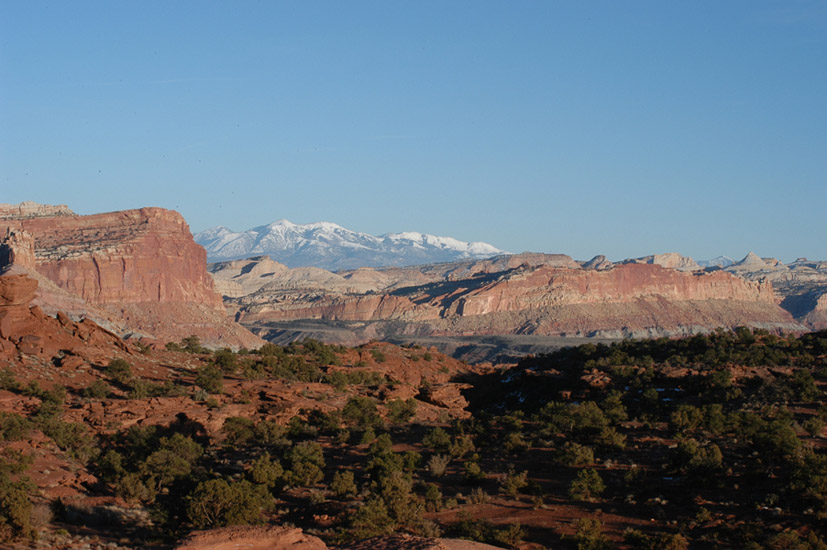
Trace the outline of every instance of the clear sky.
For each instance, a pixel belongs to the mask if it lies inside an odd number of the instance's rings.
[[[220,224],[239,231],[283,218],[299,223],[325,220],[367,233],[417,231],[487,242],[510,251],[561,252],[582,260],[601,253],[614,260],[673,250],[703,260],[720,254],[741,257],[750,251],[788,261],[800,256],[827,260],[827,3],[819,0],[662,2],[381,0],[375,1],[70,1],[0,1],[0,202],[65,203],[80,214],[156,205],[181,211],[194,232]]]

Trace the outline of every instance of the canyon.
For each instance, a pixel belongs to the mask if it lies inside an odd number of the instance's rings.
[[[210,272],[235,319],[266,339],[298,338],[304,325],[310,334],[325,334],[336,342],[352,344],[371,339],[426,341],[430,338],[505,335],[544,337],[616,339],[630,337],[675,336],[707,332],[719,327],[749,326],[778,332],[805,331],[808,327],[782,307],[770,281],[762,277],[752,281],[718,269],[703,270],[677,255],[662,255],[614,264],[601,257],[580,263],[565,255],[519,254],[486,259],[402,268],[365,268],[334,273],[317,268],[290,269],[266,256],[209,265]]]

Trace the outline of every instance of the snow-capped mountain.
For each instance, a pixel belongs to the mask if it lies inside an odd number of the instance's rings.
[[[225,261],[263,255],[268,255],[273,259],[290,267],[314,266],[330,270],[354,269],[360,267],[404,266],[469,259],[485,258],[508,253],[489,244],[481,242],[465,242],[449,237],[441,237],[414,232],[394,233],[378,236],[352,231],[333,223],[325,222],[298,225],[283,219],[267,225],[256,227],[243,232],[235,232],[225,227],[215,227],[195,234],[195,241],[206,248],[209,262]]]
[[[725,268],[736,263],[737,261],[727,256],[719,256],[709,260],[699,260],[695,262],[702,267],[714,267]]]

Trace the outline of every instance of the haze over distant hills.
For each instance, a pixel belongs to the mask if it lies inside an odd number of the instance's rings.
[[[470,259],[480,259],[507,253],[487,243],[481,242],[465,242],[449,237],[442,237],[414,232],[391,233],[379,236],[353,231],[329,222],[298,224],[282,219],[267,225],[257,227],[241,232],[236,232],[221,226],[208,229],[194,235],[196,242],[206,248],[209,262],[224,261],[266,255],[290,267],[301,267],[312,266],[330,270],[351,269],[363,267],[406,266]]]

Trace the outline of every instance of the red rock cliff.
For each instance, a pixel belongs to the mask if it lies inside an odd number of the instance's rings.
[[[36,269],[59,286],[95,304],[158,302],[195,302],[220,310],[222,303],[206,270],[206,252],[195,243],[183,218],[176,212],[159,208],[142,209],[84,216],[49,216],[5,221],[12,229],[15,225],[34,237]]]
[[[250,295],[232,300],[243,323],[260,324],[270,321],[317,319],[330,321],[405,322],[409,332],[439,334],[588,334],[621,332],[625,334],[676,334],[725,326],[751,325],[780,330],[798,330],[802,327],[780,306],[769,282],[750,282],[723,272],[686,272],[651,264],[627,264],[600,271],[555,265],[523,266],[498,273],[363,294],[312,288],[303,289],[279,288],[273,283]]]
[[[0,208],[0,256],[0,263],[11,263],[28,269],[31,276],[41,278],[44,291],[39,291],[38,301],[46,311],[64,310],[76,317],[92,317],[121,334],[147,335],[166,341],[176,341],[190,335],[197,335],[209,346],[258,347],[262,342],[247,330],[228,319],[220,296],[206,270],[206,251],[195,243],[184,219],[176,212],[159,208],[146,208],[78,217],[65,208],[35,207],[30,204],[23,211],[18,207]]]

